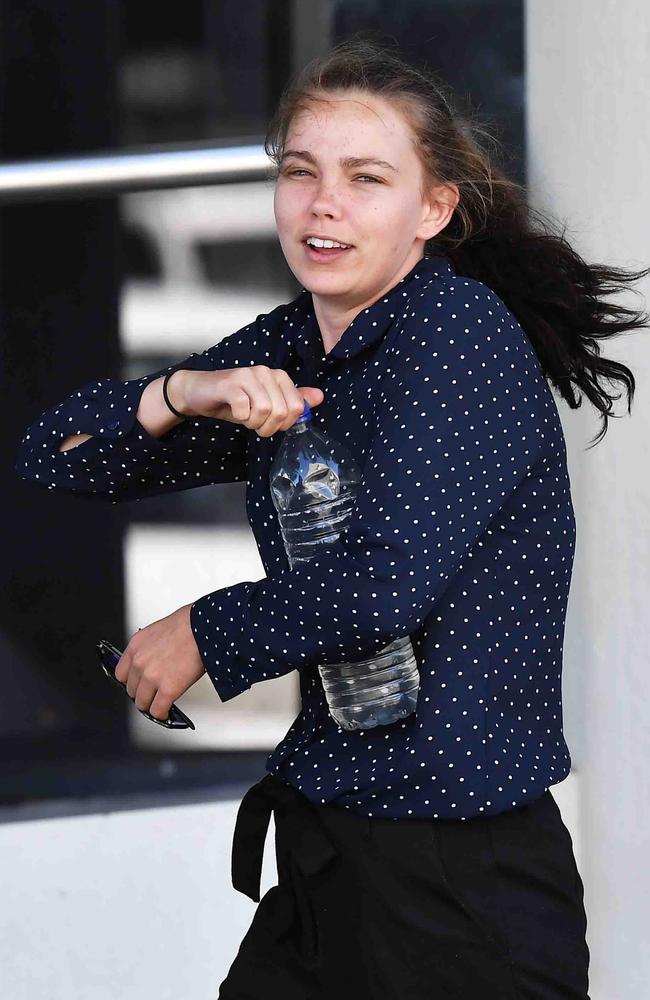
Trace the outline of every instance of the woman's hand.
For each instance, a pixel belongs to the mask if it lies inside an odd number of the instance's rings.
[[[173,406],[186,416],[205,416],[243,425],[255,431],[262,437],[269,437],[278,431],[289,429],[303,413],[305,399],[311,408],[320,405],[325,397],[322,390],[316,387],[297,387],[286,371],[259,365],[212,371],[180,370],[169,383],[173,393]]]
[[[157,719],[163,720],[167,719],[171,705],[199,679],[205,671],[191,628],[190,613],[191,604],[187,604],[166,617],[139,630],[132,636],[121,657],[115,671],[115,678],[126,684],[128,693],[134,700],[137,708],[146,710]]]

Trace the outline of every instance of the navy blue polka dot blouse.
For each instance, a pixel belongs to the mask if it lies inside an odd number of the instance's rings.
[[[555,401],[525,332],[495,292],[478,281],[456,275],[446,256],[422,258],[388,293],[358,315],[326,354],[308,290],[199,354],[134,381],[104,379],[89,383],[35,420],[20,444],[16,473],[47,488],[119,502],[229,481],[247,482],[246,509],[266,573],[263,580],[241,582],[199,597],[191,606],[191,627],[208,675],[224,703],[261,681],[298,669],[303,707],[267,762],[267,770],[288,781],[314,803],[336,805],[362,815],[395,818],[465,818],[498,813],[535,799],[569,773],[571,762],[562,727],[562,662],[565,619],[575,546],[575,526],[564,437]],[[158,439],[150,436],[135,417],[144,386],[173,368],[217,370],[242,365],[263,365],[288,371],[296,385],[320,386],[326,397],[312,418],[348,446],[364,473],[346,529],[326,553],[290,571],[269,486],[269,470],[284,433],[262,438],[244,426],[203,417],[184,420]],[[361,660],[408,633],[422,676],[416,713],[391,725],[353,732],[342,730],[329,715],[317,668],[320,663]],[[94,437],[63,453],[57,450],[63,436],[85,432]]]

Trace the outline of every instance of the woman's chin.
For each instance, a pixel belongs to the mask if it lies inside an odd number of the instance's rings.
[[[312,293],[323,296],[327,296],[346,295],[353,291],[357,283],[348,278],[347,280],[339,276],[335,278],[320,275],[306,274],[301,280],[303,287]]]
[[[303,263],[291,268],[294,274],[303,287],[310,291],[328,293],[347,292],[355,285],[357,280],[355,276],[358,269],[336,269],[317,264],[313,265]]]

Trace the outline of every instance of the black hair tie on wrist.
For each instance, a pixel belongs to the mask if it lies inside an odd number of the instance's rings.
[[[181,369],[175,369],[165,376],[162,389],[165,402],[168,407],[174,415],[186,420],[187,415],[184,414],[175,409],[171,403],[168,396],[167,387],[169,380],[174,373]]]

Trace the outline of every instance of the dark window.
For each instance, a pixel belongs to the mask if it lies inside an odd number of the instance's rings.
[[[131,226],[123,228],[122,243],[124,276],[128,278],[147,279],[154,279],[161,280],[162,272],[160,257],[154,241],[141,229]]]

